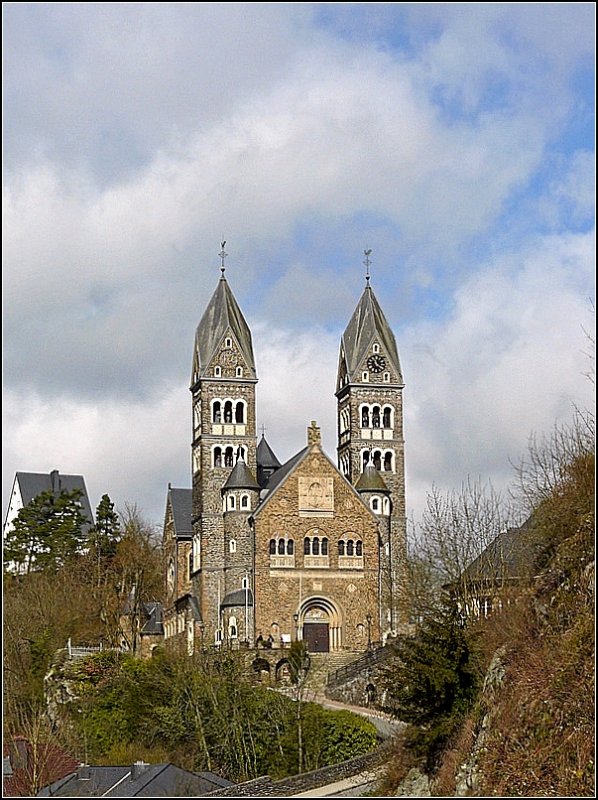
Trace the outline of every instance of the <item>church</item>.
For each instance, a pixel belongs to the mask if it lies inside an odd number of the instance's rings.
[[[311,652],[358,651],[408,629],[408,610],[403,413],[403,380],[396,340],[366,275],[366,285],[340,341],[336,386],[338,442],[334,461],[322,448],[320,430],[306,408],[306,446],[282,464],[263,434],[258,442],[256,399],[257,373],[251,331],[221,267],[221,277],[196,329],[191,371],[191,489],[168,487],[163,538],[165,573],[164,633],[166,641],[186,648],[189,653],[208,646],[253,647],[283,647],[300,638]]]

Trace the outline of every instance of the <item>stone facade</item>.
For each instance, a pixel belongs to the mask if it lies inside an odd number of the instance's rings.
[[[164,529],[166,600],[164,619],[166,638],[184,643],[190,653],[199,646],[224,644],[254,646],[259,638],[282,648],[297,638],[305,639],[312,651],[365,650],[369,644],[401,631],[408,622],[402,376],[394,337],[368,284],[342,339],[337,380],[338,424],[338,468],[321,449],[320,430],[314,421],[307,429],[307,447],[282,466],[263,438],[258,452],[267,453],[267,464],[258,458],[255,388],[257,380],[250,330],[223,274],[196,331],[192,371],[191,490],[170,491]],[[181,527],[183,504],[190,520]]]

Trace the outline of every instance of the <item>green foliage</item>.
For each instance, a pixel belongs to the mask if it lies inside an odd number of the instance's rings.
[[[390,693],[397,716],[405,721],[420,725],[425,725],[464,709],[475,695],[478,679],[478,673],[471,645],[471,634],[467,634],[460,614],[454,603],[447,599],[435,616],[426,618],[413,639],[401,639],[396,646],[400,661],[387,672]]]
[[[5,534],[4,547],[5,565],[14,564],[20,572],[29,573],[33,570],[51,569],[56,570],[62,566],[71,558],[82,552],[85,542],[85,537],[81,527],[87,522],[81,511],[79,502],[82,492],[77,489],[70,492],[62,491],[58,494],[48,490],[35,497],[29,504],[21,509],[10,530]]]
[[[99,563],[100,559],[113,558],[116,554],[117,546],[120,536],[120,524],[118,515],[114,510],[114,504],[110,499],[108,495],[104,493],[96,510],[96,521],[94,526],[90,532],[90,540]]]
[[[240,661],[232,653],[193,659],[166,653],[145,662],[125,655],[111,660],[103,653],[78,662],[75,670],[69,665],[69,675],[78,682],[79,700],[70,710],[69,717],[88,756],[100,761],[110,754],[126,753],[126,764],[130,759],[131,748],[135,743],[147,754],[153,747],[162,754],[168,753],[170,760],[190,770],[214,770],[236,782],[266,774],[277,777],[295,773],[297,766],[296,704],[282,695],[251,684],[244,676]],[[305,768],[312,769],[346,759],[371,749],[376,745],[376,730],[370,723],[346,712],[332,712],[312,704],[304,704]]]

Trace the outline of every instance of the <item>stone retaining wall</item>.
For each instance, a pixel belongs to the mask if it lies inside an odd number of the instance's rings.
[[[324,767],[317,770],[274,781],[267,776],[213,792],[206,796],[215,797],[286,797],[310,790],[351,777],[381,764],[387,760],[390,744],[385,742],[371,752],[337,764]]]

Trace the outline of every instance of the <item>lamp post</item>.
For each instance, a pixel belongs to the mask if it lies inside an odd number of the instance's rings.
[[[299,616],[296,612],[293,616],[294,623],[295,627],[295,641],[298,641],[298,624]]]
[[[367,626],[368,632],[368,643],[367,648],[369,652],[371,649],[371,626],[372,618],[371,614],[367,614],[366,617]]]
[[[199,631],[200,629],[201,645],[201,651],[203,654],[204,648],[204,637],[205,625],[203,621],[198,623]]]

